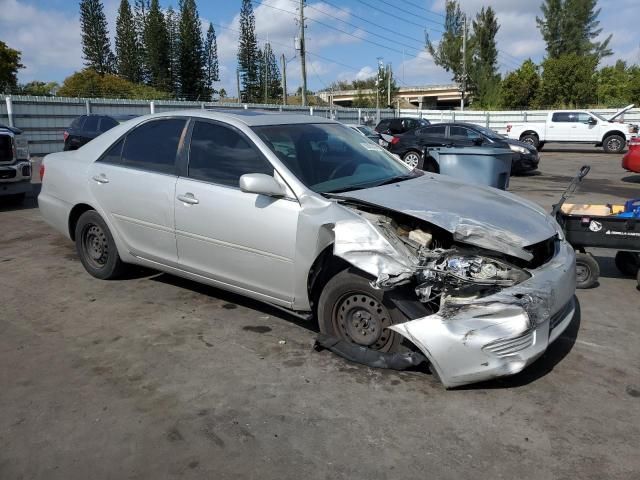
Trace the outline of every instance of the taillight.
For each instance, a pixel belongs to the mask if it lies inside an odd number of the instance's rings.
[[[400,138],[395,136],[394,136],[391,141],[390,143],[393,145],[397,144],[400,140]]]
[[[512,127],[512,125],[508,124],[506,127],[506,132],[509,133],[511,131]]]
[[[42,181],[44,177],[45,171],[45,167],[44,163],[41,163],[39,169],[40,180]]]
[[[66,141],[69,135],[68,131],[65,130],[63,133],[63,139],[66,143]]]

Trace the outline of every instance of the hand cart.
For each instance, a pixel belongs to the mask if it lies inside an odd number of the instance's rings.
[[[577,288],[589,288],[596,284],[600,273],[599,266],[593,255],[584,250],[589,247],[616,249],[615,265],[624,275],[635,276],[640,288],[640,218],[634,216],[622,215],[626,210],[625,205],[588,205],[566,204],[567,198],[574,193],[579,184],[589,171],[591,167],[585,165],[579,171],[560,198],[559,202],[554,205],[551,212],[561,227],[567,240],[576,249],[576,260]]]

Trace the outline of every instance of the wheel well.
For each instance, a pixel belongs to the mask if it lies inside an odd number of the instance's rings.
[[[435,172],[433,173],[440,173],[440,170],[438,162],[432,157],[428,155],[424,158],[423,167],[424,168],[426,163],[428,162],[432,164],[434,166]]]
[[[69,234],[71,239],[75,241],[75,230],[78,220],[83,213],[90,210],[94,210],[94,208],[89,205],[85,204],[76,204],[72,209],[69,216],[68,227],[69,225]]]
[[[352,266],[348,262],[338,257],[333,255],[334,244],[330,244],[318,256],[311,267],[308,274],[307,286],[308,296],[313,313],[316,314],[318,300],[324,287],[331,278],[341,271],[346,269]]]
[[[523,138],[528,135],[532,135],[538,138],[539,138],[539,134],[538,136],[537,132],[531,130],[529,131],[525,131],[521,134],[519,138],[520,140]]]
[[[614,130],[612,131],[606,132],[604,136],[603,137],[603,142],[609,137],[613,135],[618,135],[624,138],[626,142],[626,137],[624,133],[620,131],[616,131]]]

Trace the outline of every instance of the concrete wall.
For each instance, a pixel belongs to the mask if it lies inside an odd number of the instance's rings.
[[[179,101],[154,101],[89,98],[42,97],[20,96],[3,96],[0,105],[0,123],[10,124],[23,130],[28,138],[32,155],[40,155],[60,151],[63,147],[63,131],[75,117],[88,113],[99,114],[124,114],[145,115],[151,113],[152,108],[157,113],[175,110],[194,109],[235,109],[254,108],[334,118],[345,123],[366,123],[375,124],[376,116],[376,109],[357,109],[318,107],[308,107],[250,104],[227,104]],[[395,116],[394,110],[380,110],[380,118],[386,118]]]

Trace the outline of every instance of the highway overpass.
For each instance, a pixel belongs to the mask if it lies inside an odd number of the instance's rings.
[[[395,99],[400,98],[420,109],[450,109],[459,107],[460,103],[461,95],[458,85],[454,84],[448,84],[444,85],[406,86],[400,88],[392,101],[395,107]],[[375,96],[375,89],[363,89],[359,90],[347,90],[323,91],[316,93],[323,101],[342,106],[352,106],[353,101],[360,95],[369,96]],[[386,106],[386,99],[380,99],[380,106]]]

